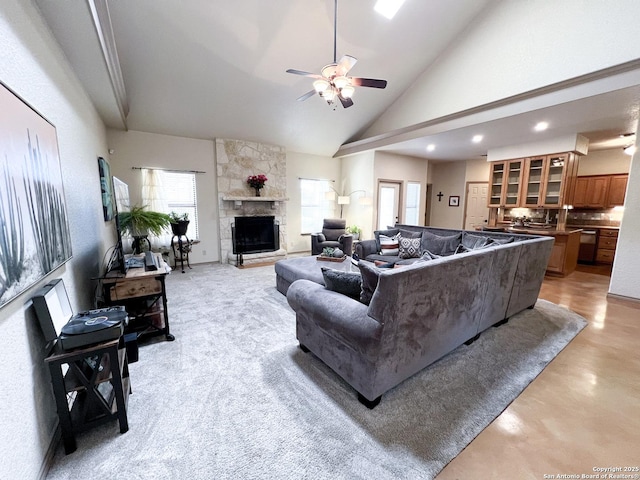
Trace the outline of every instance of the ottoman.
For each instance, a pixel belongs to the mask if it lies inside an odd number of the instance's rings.
[[[351,263],[350,256],[341,262],[323,261],[317,260],[317,256],[307,256],[281,260],[275,263],[276,281],[277,290],[281,293],[286,296],[289,286],[295,281],[299,279],[306,279],[324,286],[324,282],[321,267],[326,267],[342,271],[356,272],[359,273],[359,268]]]

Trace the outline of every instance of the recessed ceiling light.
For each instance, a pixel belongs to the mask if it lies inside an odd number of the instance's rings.
[[[426,148],[426,150],[430,152],[435,150],[435,145],[433,144],[429,144]]]
[[[472,139],[473,142],[475,143],[479,143],[483,140],[483,136],[481,135],[474,135]]]
[[[374,7],[375,11],[379,13],[389,19],[393,18],[404,2],[404,0],[378,0]]]
[[[534,126],[535,131],[543,131],[547,129],[549,125],[548,122],[546,122],[543,121],[538,123]]]

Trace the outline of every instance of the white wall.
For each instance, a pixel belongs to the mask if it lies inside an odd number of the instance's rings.
[[[444,162],[436,164],[431,163],[429,182],[433,187],[430,221],[430,225],[436,227],[458,229],[463,229],[466,168],[466,162]],[[449,196],[460,196],[459,207],[449,207]],[[441,191],[443,195],[441,201],[439,201],[437,195]]]
[[[374,176],[374,169],[375,155],[373,151],[342,158],[342,178],[345,179],[345,193],[361,190],[365,191],[367,197],[372,198],[372,205],[362,205],[353,200],[358,198],[359,194],[354,195],[352,199],[352,203],[345,208],[345,216],[348,225],[356,225],[360,227],[362,231],[362,235],[359,239],[368,239],[373,238],[373,233],[376,215],[376,204],[374,199],[376,195],[376,186]]]
[[[609,292],[613,294],[632,298],[640,300],[640,282],[638,278],[640,270],[640,257],[638,253],[640,249],[640,211],[638,207],[640,203],[640,151],[637,151],[632,160],[630,167],[624,214],[621,223],[612,273]],[[636,137],[640,132],[639,127]]]
[[[635,0],[618,0],[614,2],[578,0],[531,0],[527,1],[502,1],[486,12],[408,89],[401,99],[393,104],[365,133],[364,138],[467,109],[632,60],[640,58],[640,45],[635,24],[629,19],[640,18],[640,3]]]
[[[578,173],[579,176],[593,175],[616,174],[628,173],[630,166],[632,157],[624,153],[622,148],[604,150],[590,151],[587,156],[579,156]]]
[[[488,182],[490,173],[490,163],[483,159],[479,159],[477,160],[468,160],[466,163],[465,182]]]
[[[106,249],[114,242],[115,230],[112,222],[104,222],[103,218],[97,156],[107,157],[105,128],[38,11],[31,2],[22,0],[2,0],[0,7],[0,79],[56,127],[67,208],[69,215],[73,254],[72,260],[38,284],[42,285],[54,278],[62,278],[67,288],[73,309],[78,311],[92,307],[94,283],[90,280],[101,272],[100,265]],[[0,338],[4,339],[0,355],[0,477],[4,479],[38,479],[57,424],[57,418],[49,374],[44,364],[44,341],[29,300],[34,291],[33,287],[0,310]]]
[[[125,132],[109,129],[107,133],[108,145],[115,153],[109,155],[111,162],[112,174],[128,184],[131,203],[141,203],[142,182],[141,171],[130,167],[150,167],[200,171],[206,172],[196,175],[196,182],[198,217],[199,237],[200,243],[194,246],[189,258],[191,264],[215,261],[219,261],[220,257],[218,206],[214,141],[134,131]]]
[[[301,234],[301,214],[300,178],[334,180],[334,189],[339,190],[341,170],[341,159],[294,152],[287,152],[286,156],[287,168],[287,195],[289,199],[287,207],[288,244],[286,248],[289,253],[311,251],[311,236]],[[335,214],[339,217],[339,208]]]

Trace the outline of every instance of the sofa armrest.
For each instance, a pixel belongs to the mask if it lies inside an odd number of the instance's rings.
[[[368,240],[363,240],[356,244],[355,251],[359,258],[364,259],[369,255],[378,253],[377,250],[377,243],[375,239],[370,239]]]
[[[292,283],[287,292],[287,300],[289,304],[296,313],[298,321],[301,317],[307,321],[311,321],[322,331],[353,349],[364,354],[372,354],[372,347],[378,346],[382,330],[382,325],[368,315],[368,307],[358,301],[339,293],[328,290],[323,286],[308,280],[301,279]]]

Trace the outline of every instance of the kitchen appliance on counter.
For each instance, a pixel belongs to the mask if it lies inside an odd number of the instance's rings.
[[[597,236],[598,232],[597,229],[583,229],[580,233],[580,246],[579,250],[578,261],[582,263],[588,263],[592,264],[595,263],[597,240]]]

